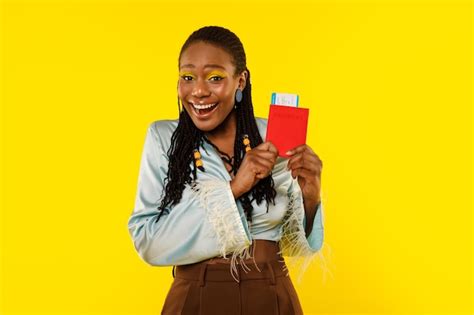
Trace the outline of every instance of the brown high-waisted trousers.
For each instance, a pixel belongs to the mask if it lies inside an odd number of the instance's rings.
[[[240,282],[231,277],[229,259],[215,258],[192,264],[176,266],[173,270],[174,280],[166,297],[161,314],[168,315],[190,314],[188,315],[211,315],[215,314],[222,315],[282,315],[303,314],[302,308],[295,289],[288,273],[283,257],[277,254],[279,247],[277,242],[262,240],[254,240],[255,250],[253,256],[260,271],[256,268],[253,260],[245,261],[245,271],[240,263],[237,265]]]

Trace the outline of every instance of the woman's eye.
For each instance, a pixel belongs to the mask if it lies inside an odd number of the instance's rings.
[[[222,77],[218,76],[214,76],[209,79],[212,81],[219,81],[223,79]],[[212,80],[215,79],[217,80]]]
[[[192,76],[184,75],[180,77],[184,78],[183,79],[183,80],[188,81],[192,80]]]

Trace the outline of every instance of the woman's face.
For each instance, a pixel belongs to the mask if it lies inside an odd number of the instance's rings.
[[[185,109],[191,118],[197,128],[203,131],[212,131],[222,123],[233,109],[235,100],[235,93],[238,87],[243,90],[246,80],[246,70],[234,78],[235,67],[232,63],[232,57],[224,50],[212,44],[202,42],[198,42],[190,45],[182,54],[179,63],[179,71],[178,94]]]

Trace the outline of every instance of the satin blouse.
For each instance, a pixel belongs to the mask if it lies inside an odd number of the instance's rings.
[[[197,170],[197,179],[191,184],[186,185],[179,203],[165,209],[160,219],[156,222],[169,162],[167,152],[171,144],[171,137],[178,124],[178,120],[157,120],[148,125],[141,157],[134,208],[128,221],[128,230],[136,250],[141,258],[147,263],[153,266],[180,265],[194,263],[218,256],[230,257],[233,261],[249,257],[248,249],[254,239],[261,239],[279,241],[282,254],[286,256],[312,256],[322,248],[324,235],[323,220],[323,200],[318,205],[311,232],[307,237],[305,233],[306,221],[302,195],[297,179],[292,179],[291,171],[285,170],[289,159],[278,157],[272,173],[276,193],[275,204],[270,203],[268,213],[265,199],[259,205],[253,200],[252,222],[247,222],[240,200],[235,199],[230,187],[231,177],[221,157],[213,146],[204,141],[200,151],[205,171]],[[267,119],[257,117],[256,121],[261,137],[265,140]]]

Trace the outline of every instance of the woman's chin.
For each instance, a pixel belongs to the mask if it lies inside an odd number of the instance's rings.
[[[214,130],[219,124],[213,119],[211,119],[204,121],[201,120],[192,115],[191,114],[191,118],[196,128],[200,130],[200,131],[207,132]]]
[[[203,132],[209,132],[215,129],[216,129],[219,124],[214,123],[210,121],[211,122],[204,122],[206,123],[201,122],[195,123],[196,128]]]

